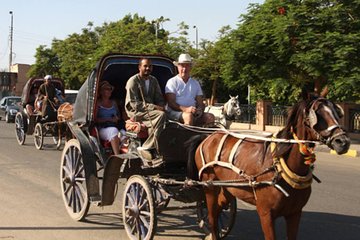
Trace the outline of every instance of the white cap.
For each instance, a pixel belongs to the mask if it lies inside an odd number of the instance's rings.
[[[52,76],[51,75],[47,75],[43,78],[46,80],[52,80]]]

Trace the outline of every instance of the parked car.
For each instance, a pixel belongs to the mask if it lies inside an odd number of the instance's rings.
[[[68,103],[73,104],[75,102],[77,94],[78,94],[78,90],[65,89],[65,102],[70,102]]]
[[[6,122],[8,123],[10,122],[14,122],[15,116],[16,114],[19,110],[21,102],[21,97],[15,96],[9,96],[2,98],[0,101],[0,120],[4,117]]]

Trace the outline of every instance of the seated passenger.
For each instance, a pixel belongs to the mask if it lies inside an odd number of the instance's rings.
[[[158,152],[157,139],[164,126],[166,119],[166,115],[164,111],[164,101],[158,81],[151,73],[153,68],[151,60],[146,58],[143,58],[139,60],[138,68],[139,72],[133,76],[127,81],[126,88],[125,110],[130,119],[142,122],[148,129],[148,137],[141,147],[137,148],[138,152],[141,156],[149,165],[154,166],[158,164],[161,164],[162,160]]]
[[[55,87],[56,95],[57,100],[58,98],[59,104],[60,105],[62,104],[65,103],[65,97],[61,90],[56,88]]]
[[[114,154],[116,155],[120,153],[120,141],[119,136],[120,120],[121,120],[119,111],[117,105],[115,101],[110,99],[112,92],[114,88],[109,82],[105,81],[101,81],[99,88],[99,98],[97,102],[97,113],[95,121],[98,127],[99,131],[99,136],[101,140],[105,140],[111,142],[112,149]],[[123,134],[124,130],[121,130]]]
[[[37,107],[36,106],[38,90],[35,86],[34,88],[32,88],[30,93],[28,102],[25,107],[28,114],[28,116],[29,116],[33,115],[36,111]]]
[[[178,67],[178,75],[168,80],[165,89],[166,99],[168,103],[166,107],[166,111],[168,118],[172,120],[181,122],[187,125],[202,125],[207,124],[214,123],[215,119],[214,115],[210,113],[204,113],[205,106],[203,102],[203,92],[200,85],[198,81],[194,79],[190,76],[190,72],[192,67],[192,57],[188,54],[181,54],[178,59],[178,62],[173,63]]]

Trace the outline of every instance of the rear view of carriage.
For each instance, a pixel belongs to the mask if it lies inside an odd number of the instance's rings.
[[[40,85],[44,82],[43,78],[31,78],[26,83],[23,89],[21,98],[22,100],[21,108],[15,117],[15,130],[16,138],[19,144],[20,145],[24,145],[27,135],[33,135],[35,146],[39,150],[43,148],[44,144],[44,139],[50,137],[58,149],[61,147],[62,139],[66,134],[66,129],[67,125],[63,123],[70,118],[71,114],[66,114],[73,109],[71,106],[60,106],[63,112],[59,116],[58,111],[58,107],[53,104],[48,104],[44,116],[41,112],[40,102],[36,98]],[[64,83],[62,79],[53,78],[51,82],[57,90],[64,92]]]
[[[112,205],[116,200],[119,179],[126,180],[124,191],[120,192],[122,199],[122,214],[124,227],[130,239],[152,239],[156,232],[157,220],[157,215],[165,210],[171,199],[186,203],[192,203],[197,212],[199,224],[206,229],[206,209],[204,204],[202,186],[193,183],[187,177],[187,167],[184,143],[193,136],[197,134],[209,134],[215,129],[191,128],[175,123],[168,123],[158,138],[159,150],[165,163],[159,167],[152,167],[146,166],[137,151],[147,137],[147,131],[137,122],[128,122],[126,147],[122,148],[120,154],[113,156],[110,144],[100,139],[95,121],[96,111],[96,103],[99,92],[99,83],[103,80],[108,81],[114,88],[112,99],[119,104],[119,109],[124,109],[125,86],[128,79],[138,72],[138,62],[141,56],[133,55],[110,54],[105,56],[100,60],[79,91],[74,107],[73,120],[67,124],[74,138],[68,141],[63,150],[61,158],[60,179],[62,195],[65,207],[71,218],[78,221],[85,219],[91,203],[100,206]],[[158,79],[160,87],[164,91],[166,81],[176,74],[176,70],[171,59],[161,56],[145,56],[152,60],[153,68],[152,74]],[[228,234],[231,229],[236,213],[236,200],[223,208],[221,221],[222,236]]]

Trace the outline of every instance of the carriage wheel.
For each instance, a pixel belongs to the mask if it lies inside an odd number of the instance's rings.
[[[147,180],[142,176],[136,175],[132,175],[128,180],[125,186],[125,189],[123,197],[123,204],[122,209],[123,221],[125,229],[127,234],[130,239],[152,239],[157,225],[155,208],[154,205],[154,199],[152,194],[152,190]]]
[[[26,137],[25,131],[27,122],[25,121],[27,121],[23,115],[19,112],[18,112],[15,117],[15,130],[16,138],[19,144],[19,145],[23,145],[25,141]]]
[[[77,221],[83,220],[87,214],[90,204],[87,191],[86,184],[84,165],[79,141],[75,139],[70,139],[66,144],[62,153],[61,160],[60,177],[61,189],[64,203],[67,211],[71,218]]]
[[[232,228],[235,221],[236,215],[237,205],[236,198],[232,198],[229,203],[225,206],[224,205],[219,215],[218,222],[219,235],[221,239],[226,237],[230,232]],[[208,218],[208,214],[206,205],[207,204],[203,201],[197,203],[197,215],[200,227],[204,230],[205,233],[210,233],[209,229]]]
[[[43,147],[44,137],[43,132],[43,128],[41,123],[37,123],[35,126],[34,133],[34,141],[36,149],[41,150]]]

